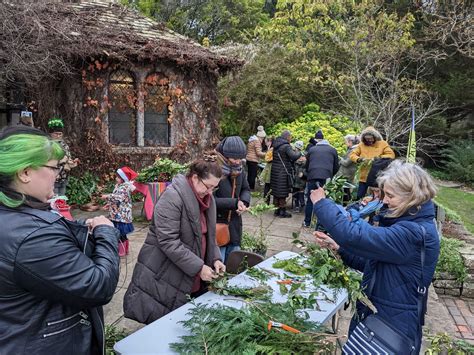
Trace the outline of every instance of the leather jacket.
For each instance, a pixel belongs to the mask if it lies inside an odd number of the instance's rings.
[[[95,228],[92,235],[88,233],[88,228],[84,224],[68,221],[57,213],[27,207],[11,208],[0,205],[1,246],[0,251],[0,354],[103,354],[105,350],[105,341],[102,306],[111,300],[118,282],[119,270],[118,244],[119,232],[115,228],[103,225]]]

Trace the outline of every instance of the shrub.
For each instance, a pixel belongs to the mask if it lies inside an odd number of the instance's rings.
[[[116,354],[114,350],[113,351],[113,346],[119,341],[126,337],[128,335],[126,331],[122,329],[117,328],[116,326],[110,325],[105,325],[105,341],[106,355],[112,355]]]
[[[83,205],[92,201],[92,196],[97,190],[98,183],[100,178],[90,172],[86,172],[80,177],[69,176],[69,179],[66,196],[67,194],[69,204],[74,204]]]
[[[319,129],[322,131],[326,140],[328,140],[331,145],[335,147],[339,154],[342,155],[346,152],[346,147],[344,143],[344,136],[348,134],[357,134],[360,130],[358,124],[346,117],[320,112],[319,106],[315,104],[310,104],[305,106],[303,115],[290,122],[281,122],[271,127],[267,132],[278,137],[283,130],[289,130],[292,134],[293,141],[302,140],[306,145]]]
[[[445,168],[448,177],[452,180],[474,184],[474,142],[467,140],[457,140],[450,143],[449,147],[442,150],[442,155],[444,156]]]
[[[456,277],[457,281],[463,282],[467,276],[466,268],[464,264],[463,260],[460,254],[459,250],[464,244],[463,242],[455,239],[447,238],[443,238],[441,241],[441,245],[439,259],[436,268],[436,278],[442,272],[446,272]]]

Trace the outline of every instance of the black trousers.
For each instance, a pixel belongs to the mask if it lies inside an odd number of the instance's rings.
[[[257,162],[247,161],[246,164],[247,164],[248,180],[249,186],[251,190],[254,190],[255,188],[255,183],[257,175],[258,165],[258,163]]]

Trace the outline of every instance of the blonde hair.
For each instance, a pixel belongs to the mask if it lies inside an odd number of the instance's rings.
[[[382,172],[377,181],[381,189],[388,185],[393,188],[397,195],[401,197],[402,201],[400,205],[390,210],[386,217],[400,217],[414,207],[418,211],[422,204],[432,199],[436,195],[437,189],[432,177],[423,169],[419,166],[415,164],[403,162],[402,160],[396,160],[391,163],[387,169]]]

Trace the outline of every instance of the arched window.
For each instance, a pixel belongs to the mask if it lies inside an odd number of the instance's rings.
[[[171,99],[168,92],[168,85],[169,81],[162,73],[152,73],[147,76],[144,84],[145,92],[144,106],[145,110],[144,115],[144,142],[145,146],[169,145],[170,127],[168,120],[169,113],[168,108]]]
[[[109,137],[109,142],[113,144],[128,145],[136,145],[136,98],[137,98],[134,79],[132,75],[127,71],[119,70],[110,74],[109,82],[108,95],[111,106],[108,115]]]

